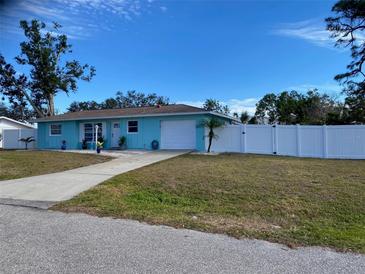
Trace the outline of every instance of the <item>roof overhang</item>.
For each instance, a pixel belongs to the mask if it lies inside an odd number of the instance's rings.
[[[217,116],[231,120],[236,122],[240,123],[242,122],[238,119],[234,117],[227,115],[215,112],[211,112],[213,111],[209,112],[209,114]]]
[[[34,126],[21,122],[18,121],[7,117],[5,116],[0,116],[0,120],[2,119],[18,124],[32,129],[36,128]]]
[[[107,116],[95,117],[89,116],[91,117],[68,118],[60,119],[55,119],[47,118],[47,120],[37,119],[32,121],[35,122],[39,123],[46,122],[52,122],[73,121],[98,120],[105,119],[113,119],[128,118],[151,117],[172,116],[176,116],[197,115],[212,115],[231,120],[238,122],[240,122],[240,121],[230,116],[211,111],[204,111],[200,112],[195,112],[173,113],[169,113],[149,114],[127,115],[121,115]]]

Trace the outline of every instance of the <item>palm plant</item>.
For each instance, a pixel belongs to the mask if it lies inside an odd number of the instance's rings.
[[[203,120],[202,125],[204,127],[208,128],[209,131],[207,136],[208,136],[209,143],[207,151],[209,154],[210,152],[212,141],[213,139],[217,139],[218,137],[218,135],[213,130],[221,127],[225,124],[224,123],[223,121],[216,118],[210,118],[208,119]]]
[[[21,138],[18,140],[25,143],[25,149],[28,150],[28,144],[35,141],[34,137],[30,136],[31,137]]]

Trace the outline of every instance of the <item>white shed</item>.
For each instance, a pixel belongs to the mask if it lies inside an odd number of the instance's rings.
[[[17,130],[28,129],[34,130],[35,128],[34,126],[20,122],[10,118],[4,116],[0,116],[0,148],[3,148],[4,132],[4,130]]]

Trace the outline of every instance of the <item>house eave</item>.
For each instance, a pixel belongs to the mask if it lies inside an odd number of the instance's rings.
[[[213,111],[209,112],[209,114],[217,116],[231,120],[236,122],[241,123],[241,121],[235,118],[228,115],[215,112],[211,112]]]
[[[213,112],[201,111],[203,112],[196,112],[174,113],[166,113],[152,114],[148,114],[126,115],[115,115],[111,116],[87,117],[72,118],[56,119],[49,119],[45,120],[39,119],[34,120],[34,122],[40,123],[45,122],[53,122],[72,121],[78,121],[93,120],[110,119],[131,118],[135,118],[142,117],[140,118],[149,117],[171,116],[177,116],[198,115],[213,115],[225,118],[231,120],[235,120],[234,118],[226,115]]]
[[[3,119],[17,124],[27,127],[31,129],[34,129],[35,127],[31,125],[24,123],[18,121],[7,117],[5,116],[0,116],[0,120]]]

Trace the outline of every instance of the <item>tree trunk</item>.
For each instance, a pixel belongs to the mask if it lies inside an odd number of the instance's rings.
[[[52,94],[51,93],[48,97],[48,116],[53,116],[55,115],[54,102],[54,95]]]
[[[207,152],[210,153],[210,152],[212,141],[213,138],[210,136],[209,137],[209,143]]]
[[[32,99],[28,94],[26,91],[22,91],[22,92],[27,99],[30,104],[37,113],[40,118],[43,118],[45,116],[41,109],[40,109],[36,106],[32,100]]]

